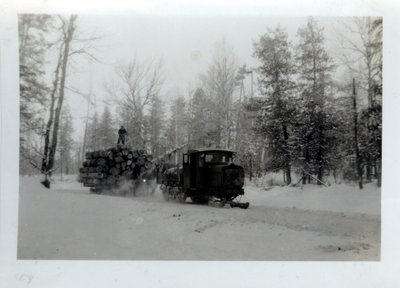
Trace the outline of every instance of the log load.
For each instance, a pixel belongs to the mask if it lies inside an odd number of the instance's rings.
[[[151,155],[147,155],[144,150],[134,150],[124,145],[114,147],[104,150],[89,152],[85,153],[85,158],[79,170],[79,180],[84,186],[93,188],[98,190],[112,188],[118,188],[120,184],[126,183],[127,180],[134,182],[142,177],[142,175],[147,174],[154,169],[154,164]]]

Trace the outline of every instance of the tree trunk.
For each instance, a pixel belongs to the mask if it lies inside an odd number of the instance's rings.
[[[304,171],[308,171],[305,169],[307,168],[307,164],[309,161],[308,148],[306,147],[304,151],[304,157],[303,170],[304,170],[302,174],[302,184],[307,184],[307,178],[309,181],[310,182],[309,178],[305,173]]]
[[[286,150],[285,152],[286,156],[285,166],[286,180],[286,184],[289,185],[291,184],[291,171],[290,158],[290,154],[288,145],[288,141],[289,137],[286,125],[284,123],[283,125],[283,130],[284,142],[284,146]]]
[[[373,162],[371,158],[373,158],[369,155],[370,153],[369,151],[368,153],[366,163],[366,180],[369,182],[373,181],[372,180],[372,167],[373,169],[372,164]]]
[[[322,180],[324,172],[323,159],[323,149],[322,144],[324,135],[323,134],[323,129],[322,125],[319,125],[319,146],[317,156],[318,167],[317,178],[320,182],[318,182],[318,185],[321,185]],[[319,117],[320,119],[319,123],[320,121],[320,124],[322,120],[321,118],[323,117]]]
[[[371,128],[371,120],[372,107],[373,107],[372,103],[373,93],[374,93],[373,89],[372,68],[372,60],[373,56],[370,45],[366,46],[366,50],[367,72],[367,89],[368,97],[367,120],[367,133],[369,139],[373,138]],[[372,171],[373,161],[370,149],[369,148],[367,152],[366,167],[366,178],[370,183],[372,180]],[[371,43],[370,34],[371,29],[370,26],[370,21],[368,21],[368,43]]]
[[[62,47],[64,46],[61,46],[57,65],[55,72],[55,77],[53,83],[53,87],[51,95],[51,99],[50,110],[49,118],[46,126],[45,135],[44,151],[42,161],[42,165],[41,170],[42,172],[46,172],[52,168],[47,167],[49,163],[50,137],[51,129],[53,124],[54,118],[54,109],[56,97],[56,93],[58,88],[60,70],[61,66],[62,58]]]
[[[288,164],[287,164],[285,169],[286,177],[286,184],[289,185],[291,184],[291,166]]]
[[[303,171],[302,176],[302,183],[303,185],[307,184],[307,178],[305,173]]]
[[[55,155],[57,146],[59,125],[62,106],[63,104],[65,92],[65,86],[67,67],[70,50],[70,44],[72,40],[75,29],[75,21],[77,17],[76,15],[71,15],[68,24],[68,28],[64,35],[63,43],[64,41],[63,57],[61,69],[61,73],[59,91],[59,96],[57,106],[55,110],[55,116],[53,129],[52,142],[50,150],[48,166],[48,170],[52,169],[54,165]]]
[[[250,156],[249,167],[250,168],[249,175],[249,180],[251,181],[253,177],[253,169],[252,160],[252,156]]]
[[[381,187],[381,162],[380,160],[376,160],[375,168],[376,172],[377,184],[378,187]]]
[[[360,189],[363,189],[363,169],[362,169],[360,156],[358,144],[358,126],[357,105],[356,94],[355,83],[355,79],[353,79],[353,107],[354,127],[354,141],[356,157],[356,167],[358,176],[359,186]]]

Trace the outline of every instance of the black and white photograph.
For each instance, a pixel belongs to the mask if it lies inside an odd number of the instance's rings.
[[[372,1],[357,12],[356,4],[345,4],[332,0],[330,5],[313,7],[313,1],[308,1],[304,13],[288,3],[277,5],[276,12],[261,9],[274,5],[259,2],[230,4],[221,0],[219,4],[183,4],[179,1],[119,3],[127,9],[117,9],[110,3],[103,3],[106,10],[90,8],[82,3],[80,9],[43,3],[37,10],[26,4],[4,17],[0,29],[1,153],[0,250],[4,252],[0,264],[7,268],[0,272],[0,286],[9,287],[181,287],[227,286],[250,287],[320,287],[325,281],[332,281],[325,287],[396,287],[400,282],[390,265],[400,252],[393,238],[400,200],[394,192],[398,168],[396,112],[400,103],[395,91],[394,48],[399,45],[392,15]],[[285,274],[290,278],[288,286],[284,285]]]
[[[19,14],[18,18],[20,75],[20,196],[18,232],[18,259],[146,260],[380,260],[380,233],[382,101],[382,44],[383,22],[381,17],[273,17],[155,17],[135,15],[94,16],[81,15]]]

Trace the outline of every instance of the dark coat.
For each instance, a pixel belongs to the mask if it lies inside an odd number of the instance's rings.
[[[122,128],[118,130],[118,133],[120,136],[125,135],[127,134],[127,130],[126,132],[125,128]]]

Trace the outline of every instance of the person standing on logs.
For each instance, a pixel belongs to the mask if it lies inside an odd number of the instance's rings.
[[[121,127],[118,131],[118,138],[117,145],[121,144],[124,145],[125,145],[126,135],[127,137],[127,132],[125,128],[123,127],[125,126],[121,126]]]

